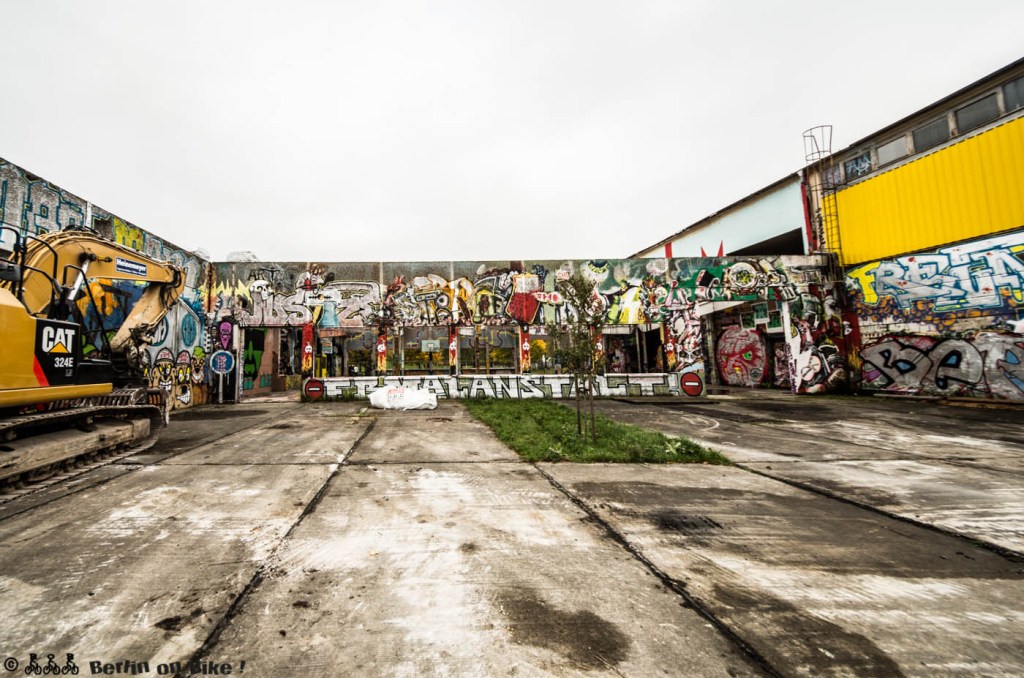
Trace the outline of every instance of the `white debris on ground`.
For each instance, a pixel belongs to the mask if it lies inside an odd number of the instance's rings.
[[[395,409],[400,410],[423,409],[435,409],[437,405],[437,397],[434,393],[420,389],[412,389],[402,386],[396,386],[378,390],[369,395],[369,401],[372,407],[380,409]]]

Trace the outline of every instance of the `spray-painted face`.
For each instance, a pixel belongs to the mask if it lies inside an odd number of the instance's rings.
[[[206,361],[206,354],[204,349],[200,347],[196,347],[193,351],[191,358],[192,372],[192,380],[194,384],[200,384],[203,382],[205,361]]]
[[[173,355],[169,349],[163,348],[158,352],[151,371],[151,377],[150,381],[151,385],[158,387],[169,393],[172,389],[174,380],[174,366]]]
[[[231,345],[233,337],[233,324],[228,321],[223,321],[218,326],[218,340],[219,344],[223,350],[227,350]]]
[[[258,299],[262,301],[267,301],[273,293],[273,291],[269,283],[265,280],[256,280],[251,284],[249,289],[251,298],[255,301]]]
[[[190,405],[192,398],[191,384],[192,376],[192,364],[191,357],[186,351],[182,351],[178,354],[174,372],[176,397],[178,401],[185,405]]]

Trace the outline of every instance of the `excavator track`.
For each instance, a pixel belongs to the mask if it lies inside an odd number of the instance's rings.
[[[155,442],[157,428],[165,422],[167,413],[162,393],[148,391],[143,388],[118,389],[106,396],[79,401],[58,403],[53,411],[25,414],[5,419],[0,424],[0,495],[16,495],[54,477],[68,474],[75,470],[105,462],[140,451]]]

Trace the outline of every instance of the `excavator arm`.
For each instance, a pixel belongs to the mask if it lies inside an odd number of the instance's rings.
[[[184,276],[179,268],[168,262],[156,260],[129,248],[103,238],[94,232],[81,230],[69,230],[44,235],[25,242],[22,265],[23,273],[17,295],[31,316],[65,320],[72,316],[72,306],[85,292],[89,279],[124,280],[147,284],[146,288],[110,341],[112,354],[124,356],[133,368],[140,368],[140,351],[144,345],[151,343],[157,326],[179,297],[184,287]]]

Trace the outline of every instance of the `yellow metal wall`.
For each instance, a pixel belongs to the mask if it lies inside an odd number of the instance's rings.
[[[834,199],[838,199],[838,214],[844,265],[875,260],[955,242],[1024,225],[1024,118],[1018,118],[985,132],[838,192]]]

